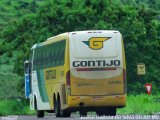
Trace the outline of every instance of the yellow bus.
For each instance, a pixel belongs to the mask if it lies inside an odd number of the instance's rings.
[[[125,107],[126,103],[126,68],[125,55],[122,36],[119,31],[99,30],[91,30],[89,31],[79,31],[64,33],[48,39],[44,42],[34,45],[31,49],[31,53],[29,61],[25,62],[25,66],[29,72],[24,72],[29,75],[27,78],[26,89],[29,89],[26,97],[30,99],[30,105],[31,109],[37,111],[37,117],[44,117],[44,111],[51,112],[55,112],[56,117],[70,117],[71,113],[74,112],[79,111],[81,116],[86,116],[88,111],[94,111],[98,115],[116,115],[116,109],[118,108]]]

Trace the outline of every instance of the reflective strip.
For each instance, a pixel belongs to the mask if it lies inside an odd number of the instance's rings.
[[[107,68],[77,68],[77,71],[105,71],[116,70],[118,68],[114,67],[109,67]]]

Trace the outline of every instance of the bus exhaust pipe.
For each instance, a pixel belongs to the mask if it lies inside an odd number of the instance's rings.
[[[83,107],[84,105],[83,101],[82,103],[81,101],[79,104],[80,107]]]

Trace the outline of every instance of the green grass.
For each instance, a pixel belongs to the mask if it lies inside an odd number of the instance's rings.
[[[127,106],[124,108],[118,109],[117,114],[140,114],[147,115],[155,113],[158,113],[160,110],[160,101],[158,102],[156,98],[160,98],[160,96],[152,95],[143,94],[139,95],[129,95],[127,98]],[[25,115],[31,115],[35,114],[35,111],[31,110],[30,109],[28,101],[22,100],[24,101],[12,100],[0,100],[0,115]],[[88,114],[96,114],[92,112],[91,112]],[[75,112],[74,114],[76,114]]]
[[[31,114],[35,114],[35,111],[31,111],[29,107],[28,102],[24,101],[19,101],[15,99],[13,100],[0,100],[0,116],[3,115],[1,116],[12,115],[18,115]]]
[[[118,109],[118,114],[148,114],[146,115],[160,112],[160,99],[158,103],[158,99],[156,98],[160,98],[159,96],[153,95],[142,94],[140,95],[129,95],[127,98],[127,104],[125,108]]]

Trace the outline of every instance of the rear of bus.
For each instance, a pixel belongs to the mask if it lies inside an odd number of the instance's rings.
[[[102,112],[107,111],[107,109],[112,110],[113,114],[111,112],[111,115],[115,114],[116,108],[120,107],[124,107],[126,104],[126,69],[125,56],[122,37],[118,31],[107,31],[104,30],[100,31],[83,31],[73,32],[69,33],[69,44],[70,66],[70,71],[67,73],[68,75],[66,84],[69,89],[68,102],[68,107],[72,111],[87,111],[85,112],[91,111],[95,111],[101,113],[100,111],[103,110]]]

